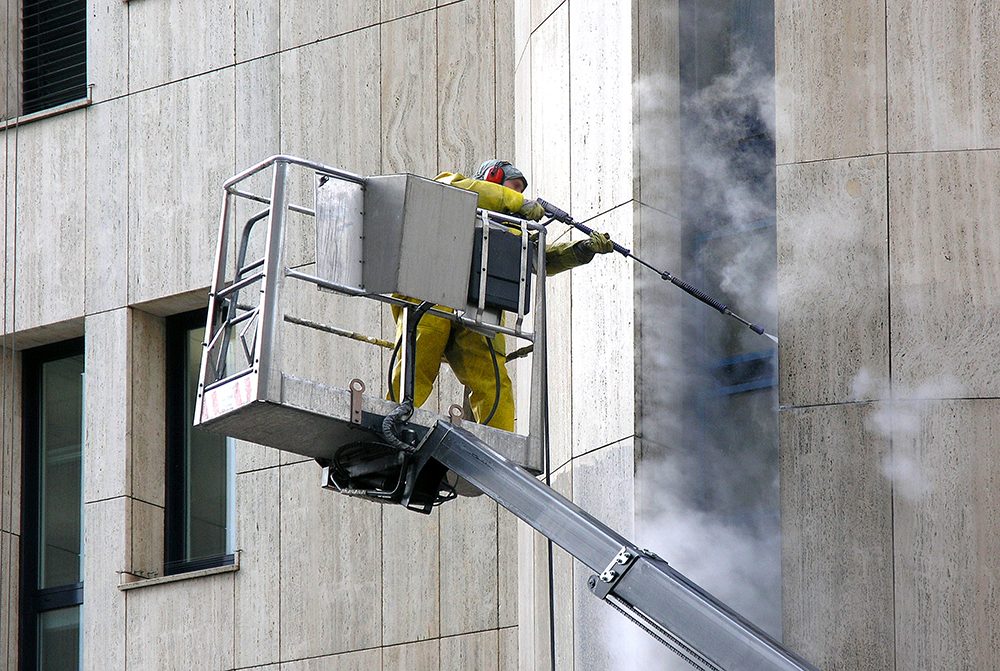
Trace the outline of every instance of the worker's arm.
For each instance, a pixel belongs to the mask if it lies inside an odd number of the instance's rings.
[[[608,235],[595,232],[586,240],[571,242],[556,243],[546,246],[546,275],[550,276],[590,262],[597,253],[607,253],[614,250]]]
[[[492,182],[467,178],[459,173],[443,173],[434,180],[454,186],[476,192],[479,196],[478,207],[484,209],[505,214],[517,215],[524,205],[525,200],[522,194],[514,190]]]
[[[446,173],[437,176],[434,180],[447,184],[476,192],[479,196],[478,207],[489,210],[506,214],[523,215],[522,211],[525,207],[525,198],[521,193],[496,183],[468,178],[459,173]],[[546,275],[552,275],[590,262],[596,253],[606,253],[614,250],[605,234],[594,233],[588,240],[565,243],[555,243],[546,247]],[[535,209],[542,210],[540,206],[534,203]],[[538,216],[530,218],[541,218],[540,212]]]

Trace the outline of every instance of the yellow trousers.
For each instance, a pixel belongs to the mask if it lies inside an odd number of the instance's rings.
[[[425,314],[417,326],[415,378],[415,406],[421,406],[429,397],[438,375],[442,357],[447,361],[460,382],[471,389],[471,405],[476,421],[482,424],[492,410],[497,391],[494,367],[485,336],[444,318]],[[489,426],[514,432],[514,405],[512,385],[505,366],[503,335],[496,335],[495,346],[500,376],[499,403]],[[401,362],[397,361],[393,374],[392,384],[395,398],[400,399]],[[397,341],[401,332],[400,309],[393,307],[397,325]]]

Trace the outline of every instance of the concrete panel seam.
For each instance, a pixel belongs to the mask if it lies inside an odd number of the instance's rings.
[[[786,162],[780,162],[776,163],[776,167],[782,167],[803,165],[816,164],[837,161],[845,161],[868,158],[873,158],[886,156],[892,152],[874,152],[863,154],[825,157]]]
[[[1000,146],[996,147],[984,147],[953,149],[902,150],[883,152],[878,152],[854,155],[836,156],[775,163],[779,167],[786,167],[849,160],[890,156],[926,155],[945,154],[961,154],[984,153],[1000,151]]]
[[[889,104],[890,90],[889,59],[889,38],[890,30],[889,21],[888,0],[883,0],[883,58],[884,58],[883,69],[884,86],[883,91],[886,97],[885,120],[885,146],[887,151],[892,147],[890,140],[891,116],[891,112]]]
[[[893,156],[918,155],[951,154],[969,154],[995,152],[1000,150],[1000,147],[977,147],[975,148],[960,148],[913,150],[900,150],[887,152],[888,155]]]
[[[194,74],[163,82],[140,89],[136,89],[122,96],[127,98],[137,94],[146,93],[182,82],[188,81],[213,74],[236,68],[236,64],[228,64],[216,68],[210,69]]]
[[[134,306],[128,305],[122,305],[118,306],[100,309],[93,311],[88,311],[85,307],[84,317],[92,317],[102,315],[109,313],[116,312],[126,308],[131,308]]]
[[[869,405],[875,403],[890,401],[892,399],[870,399],[872,400],[849,401],[796,405],[779,406],[778,409],[779,412],[810,409],[827,408],[840,406],[863,405]]]
[[[877,403],[916,403],[925,402],[929,403],[946,402],[991,401],[1000,400],[1000,396],[973,396],[935,397],[931,398],[923,397],[903,397],[889,396],[891,397],[860,400],[797,405],[783,405],[778,407],[779,411],[858,405],[867,405]]]
[[[351,29],[343,32],[317,39],[290,47],[280,49],[267,56],[289,53],[304,47],[318,44],[349,35],[367,30],[376,28],[396,20],[396,18],[389,21],[376,23]],[[427,10],[423,10],[410,15],[411,16],[429,11],[435,11],[437,7]]]
[[[281,463],[277,466],[281,467],[297,465],[298,464],[306,463],[316,461],[309,458],[299,458],[301,459],[296,459]]]
[[[652,209],[657,209],[647,205],[643,204],[638,199],[632,198],[590,215],[585,218],[575,218],[576,221],[580,223],[586,223],[589,221],[612,213],[619,209],[624,208],[638,204],[643,205]]]
[[[630,201],[642,207],[675,220],[679,222],[683,220],[675,213],[668,212],[645,202],[640,198]]]
[[[446,7],[464,2],[466,0],[452,0],[452,1],[426,9],[419,10],[403,15],[394,17],[384,21],[380,21],[377,25],[382,26],[407,18],[430,12],[434,12]]]

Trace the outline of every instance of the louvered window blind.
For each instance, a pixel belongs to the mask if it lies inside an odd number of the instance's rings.
[[[87,7],[86,0],[23,0],[23,98],[22,115],[53,107],[85,97],[87,83],[86,60],[86,23]]]

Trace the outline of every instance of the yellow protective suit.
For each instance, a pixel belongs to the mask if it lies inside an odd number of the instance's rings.
[[[426,314],[417,327],[414,404],[419,407],[428,399],[437,378],[442,358],[446,359],[459,381],[471,389],[470,401],[476,421],[482,424],[492,410],[497,393],[495,372],[486,337],[446,318]],[[518,214],[525,201],[522,193],[495,183],[467,178],[458,173],[442,173],[435,180],[479,193],[478,207],[506,214]],[[489,426],[508,431],[514,431],[514,401],[511,381],[505,367],[505,346],[503,333],[492,338],[500,374],[499,403]],[[552,244],[546,247],[546,274],[551,275],[588,262],[593,258],[594,253],[577,242]],[[393,396],[399,400],[401,363],[397,363],[393,373]],[[397,342],[401,336],[401,308],[392,307],[397,326]]]

